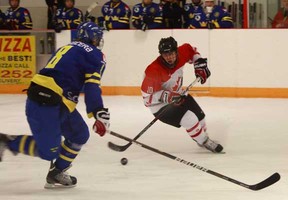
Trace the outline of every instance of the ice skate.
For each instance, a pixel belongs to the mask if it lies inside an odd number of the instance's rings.
[[[77,181],[76,177],[71,176],[66,172],[70,167],[67,168],[61,171],[55,167],[54,163],[51,162],[50,168],[46,178],[46,183],[44,187],[44,188],[48,189],[59,188],[68,188],[75,187],[77,183]]]
[[[208,137],[206,141],[202,144],[204,145],[199,145],[203,147],[204,147],[210,151],[216,153],[221,153],[223,149],[223,146],[219,144],[212,140]]]
[[[6,134],[0,133],[0,163],[2,160],[4,152],[8,147],[7,143],[10,141],[11,141],[16,138],[14,137],[16,136],[11,136]],[[12,152],[15,155],[18,153]]]

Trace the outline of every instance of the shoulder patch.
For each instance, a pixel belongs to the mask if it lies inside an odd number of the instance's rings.
[[[156,11],[154,7],[152,7],[148,10],[152,13],[155,13]]]
[[[185,6],[184,4],[184,9],[185,11],[189,11],[190,7],[187,3]]]
[[[137,6],[135,6],[133,10],[136,14],[137,13],[140,11],[140,8]]]
[[[220,15],[220,13],[219,12],[215,12],[214,15],[217,19]]]

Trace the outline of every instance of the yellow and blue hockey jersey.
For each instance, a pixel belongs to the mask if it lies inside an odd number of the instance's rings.
[[[23,30],[32,29],[33,23],[32,25],[32,20],[30,14],[30,13],[26,8],[20,7],[19,7],[14,10],[11,7],[6,11],[5,16],[5,25],[7,29],[12,30]]]
[[[124,2],[120,1],[118,3],[114,4],[113,5],[112,1],[109,1],[102,6],[102,11],[103,17],[99,17],[98,20],[100,24],[104,22],[104,20],[108,29],[129,29],[130,27],[130,23],[131,11],[129,7]]]
[[[92,117],[97,110],[103,108],[103,101],[102,101],[100,85],[101,78],[105,69],[106,63],[104,55],[99,49],[92,45],[90,45],[77,41],[75,41],[70,44],[62,47],[56,51],[54,55],[50,59],[45,67],[37,74],[33,77],[32,82],[49,89],[53,91],[61,97],[63,102],[69,110],[71,112],[73,112],[78,102],[78,97],[84,86],[85,100],[88,117]]]
[[[163,15],[161,6],[159,4],[155,3],[152,2],[151,4],[147,5],[146,5],[142,3],[137,4],[133,7],[132,22],[133,26],[138,29],[143,29],[143,25],[147,25],[147,29],[152,29],[163,28]]]
[[[65,29],[76,29],[81,22],[83,22],[83,15],[82,11],[76,8],[66,9],[68,8],[60,8],[62,9],[58,9],[56,13],[56,23],[58,24],[62,24],[62,30]]]
[[[209,15],[205,12],[205,8],[201,6],[194,6],[191,4],[187,4],[184,6],[184,10],[185,14],[184,13],[185,27],[188,28],[207,28],[209,23],[213,25],[213,28],[233,28],[233,21],[230,15],[223,7],[216,5],[213,7],[212,11]]]

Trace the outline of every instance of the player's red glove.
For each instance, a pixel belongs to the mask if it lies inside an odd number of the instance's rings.
[[[178,93],[169,91],[163,91],[160,98],[160,101],[164,103],[172,103],[173,101],[174,105],[179,105],[183,103],[184,99],[185,96],[182,95]]]
[[[108,130],[109,132],[110,120],[110,114],[107,108],[103,108],[97,112],[95,116],[96,120],[93,126],[93,130],[102,137],[102,135],[103,137]]]
[[[207,62],[207,58],[201,58],[197,59],[194,63],[194,65],[195,73],[196,77],[200,77],[201,79],[201,84],[204,84],[205,83],[207,79],[211,74],[210,70],[208,69]]]

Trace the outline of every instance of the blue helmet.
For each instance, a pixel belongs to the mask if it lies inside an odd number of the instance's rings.
[[[77,28],[77,40],[85,43],[92,44],[101,49],[103,46],[103,30],[96,24],[92,22],[82,22]]]

